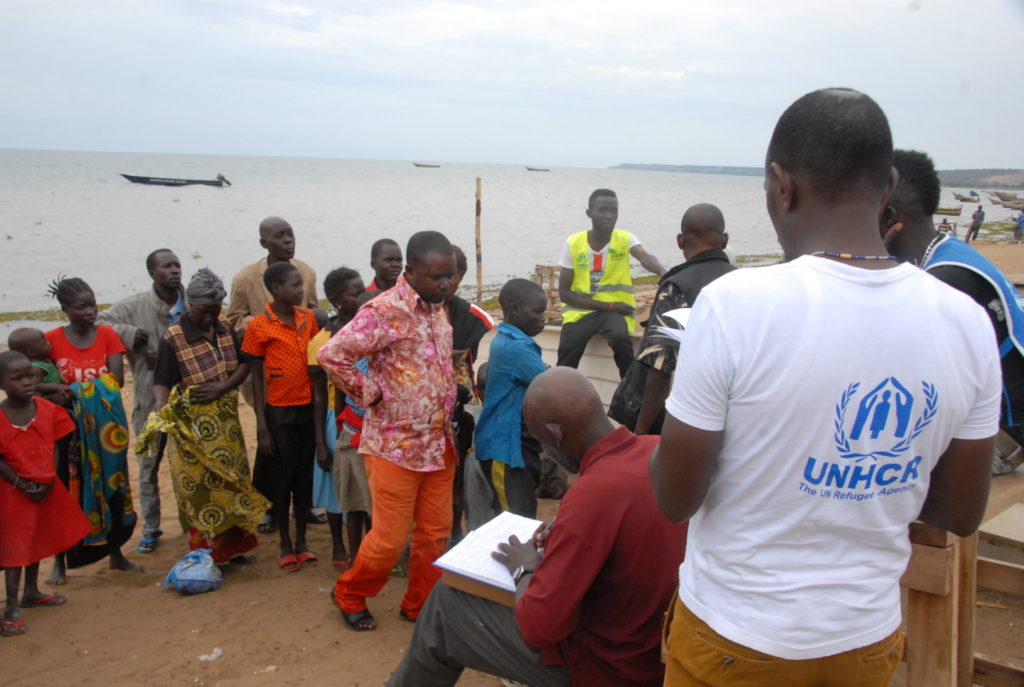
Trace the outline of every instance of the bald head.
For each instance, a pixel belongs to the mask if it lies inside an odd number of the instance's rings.
[[[576,369],[565,367],[554,367],[537,376],[529,386],[524,402],[523,417],[530,431],[541,444],[545,452],[569,471],[578,472],[581,458],[590,447],[615,429],[606,414],[598,392],[587,378]]]
[[[687,259],[703,251],[713,249],[724,250],[728,242],[728,235],[725,231],[725,222],[723,214],[717,206],[707,203],[701,203],[692,206],[685,211],[681,223],[681,228],[678,243]]]
[[[268,252],[268,263],[284,261],[289,261],[294,257],[295,247],[295,236],[291,226],[285,219],[275,216],[269,216],[259,224],[260,243]]]

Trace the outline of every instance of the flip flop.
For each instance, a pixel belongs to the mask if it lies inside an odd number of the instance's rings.
[[[347,571],[351,569],[353,565],[353,559],[349,559],[347,560],[336,560],[332,562],[333,567],[336,572],[342,573]]]
[[[21,635],[27,632],[27,628],[24,627],[24,618],[20,618],[15,621],[4,620],[0,622],[0,636],[7,637],[11,637]]]
[[[287,572],[292,573],[296,572],[302,568],[298,555],[292,554],[288,554],[280,557],[277,564],[279,568]]]
[[[297,554],[297,560],[302,568],[311,568],[317,566],[319,561],[316,555],[309,551],[305,551]]]
[[[277,529],[277,524],[273,515],[269,513],[266,513],[257,526],[257,532],[261,534],[267,534],[274,533]]]
[[[374,631],[377,629],[375,621],[368,609],[350,614],[342,613],[342,617],[347,627],[353,631],[358,632]],[[369,627],[360,624],[367,620],[374,624]]]
[[[136,548],[137,552],[144,554],[153,553],[158,548],[159,542],[159,537],[142,537],[139,542]]]
[[[412,617],[402,608],[399,615],[401,620],[414,624],[416,623],[416,618]]]
[[[20,603],[21,608],[44,607],[52,607],[64,605],[67,601],[67,598],[58,594],[49,594],[34,600],[24,601],[23,599]]]

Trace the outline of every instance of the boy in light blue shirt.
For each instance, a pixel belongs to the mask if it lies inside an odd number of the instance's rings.
[[[504,321],[498,325],[497,333],[490,347],[486,398],[475,435],[477,457],[494,490],[500,508],[526,517],[535,518],[537,505],[535,493],[541,474],[540,446],[526,428],[522,417],[523,401],[530,382],[546,368],[541,356],[541,349],[532,338],[543,331],[548,298],[540,286],[529,280],[517,278],[508,281],[498,294]]]

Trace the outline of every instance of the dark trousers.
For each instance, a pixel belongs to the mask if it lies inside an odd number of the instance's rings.
[[[633,348],[625,318],[617,313],[595,311],[572,323],[563,323],[559,343],[557,365],[577,368],[590,339],[599,334],[605,338],[613,353],[613,357],[621,378],[625,375],[634,358]]]
[[[495,495],[494,507],[497,512],[507,511],[532,519],[536,518],[537,504],[536,491],[541,479],[542,469],[539,445],[523,424],[521,432],[522,452],[525,467],[512,467],[502,462],[494,460],[481,460],[480,465],[492,487]]]
[[[465,668],[528,684],[532,687],[561,687],[568,682],[569,673],[563,666],[544,666],[539,655],[527,646],[518,631],[513,609],[482,598],[453,589],[441,582],[434,587],[418,617],[410,644],[403,659],[387,683],[388,687],[448,687],[455,685]]]
[[[272,406],[268,404],[265,411],[267,422],[274,440],[275,452],[270,456],[257,454],[257,463],[261,463],[261,483],[257,488],[274,503],[275,510],[283,509],[286,514],[290,497],[294,503],[294,512],[301,515],[307,513],[312,503],[312,489],[313,463],[315,459],[315,433],[311,404],[299,406]]]
[[[968,230],[965,237],[965,242],[969,243],[970,242],[977,239],[980,228],[980,226],[971,226]]]

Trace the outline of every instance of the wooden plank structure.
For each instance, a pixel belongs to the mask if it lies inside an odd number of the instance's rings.
[[[548,301],[545,314],[548,324],[556,325],[561,324],[561,306],[558,283],[561,269],[559,265],[536,265],[533,276],[533,280],[544,289]]]
[[[973,684],[1024,687],[1024,666],[996,662],[992,657],[975,651],[974,636],[976,593],[978,586],[1015,594],[1024,594],[1024,567],[977,556],[978,534],[963,538],[922,523],[913,523],[910,528],[912,555],[901,583],[907,590],[906,635],[907,687],[969,687]],[[1017,507],[1024,496],[1024,474],[1014,473],[993,478],[992,488],[983,521],[990,521],[1009,509]]]

